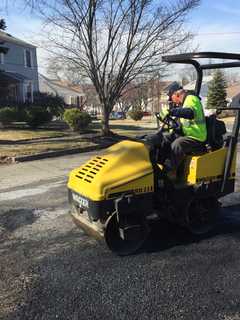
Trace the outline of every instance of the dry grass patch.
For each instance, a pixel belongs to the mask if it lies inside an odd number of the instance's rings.
[[[96,145],[96,144],[88,140],[87,141],[78,135],[70,131],[64,132],[60,131],[44,130],[5,130],[0,130],[0,140],[9,140],[13,142],[13,144],[0,144],[0,158],[13,157],[23,155],[31,155],[51,151],[65,150],[75,148],[83,148]],[[131,137],[135,137],[137,135],[142,135],[154,132],[156,131],[156,124],[157,123],[148,118],[137,122],[130,119],[120,120],[110,120],[110,126],[112,131],[117,134]],[[27,139],[49,138],[53,138],[56,137],[62,137],[61,139],[41,141],[36,140],[28,143],[16,144],[17,141]],[[98,122],[91,124],[90,128],[99,131],[101,126],[102,125]]]
[[[13,157],[23,155],[31,155],[50,151],[54,151],[65,150],[75,148],[82,148],[97,145],[93,143],[88,141],[63,141],[55,142],[57,141],[51,142],[47,141],[47,142],[36,143],[32,144],[12,145],[0,145],[0,158],[3,157]]]
[[[0,140],[19,141],[19,140],[30,139],[47,138],[51,138],[63,136],[69,134],[61,131],[43,130],[15,130],[1,129],[0,132]]]

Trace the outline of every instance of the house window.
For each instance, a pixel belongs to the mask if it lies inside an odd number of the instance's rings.
[[[32,58],[32,52],[30,50],[26,49],[24,51],[24,57],[25,67],[31,68],[33,67]]]
[[[4,53],[0,53],[0,64],[4,64]]]
[[[71,105],[76,105],[76,97],[72,96],[70,97]]]

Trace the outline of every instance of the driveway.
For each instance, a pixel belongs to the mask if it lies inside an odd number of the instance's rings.
[[[116,257],[102,244],[86,235],[73,224],[69,215],[66,190],[67,172],[88,158],[92,154],[85,154],[19,164],[0,168],[1,181],[0,241],[0,319],[82,319],[165,319],[200,319],[209,320],[220,319],[229,320],[240,319],[240,194],[236,193],[222,199],[224,205],[217,229],[207,237],[197,240],[192,238],[182,230],[165,223],[158,224],[153,229],[145,246],[139,254],[123,258]]]

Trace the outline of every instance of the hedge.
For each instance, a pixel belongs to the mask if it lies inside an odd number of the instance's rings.
[[[63,117],[64,121],[66,121],[66,122],[73,131],[80,131],[86,129],[91,122],[91,117],[87,112],[83,112],[76,108],[73,108],[65,110]]]

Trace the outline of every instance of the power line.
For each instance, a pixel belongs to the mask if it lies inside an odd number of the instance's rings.
[[[198,36],[213,35],[213,36],[218,35],[231,35],[240,34],[240,30],[239,32],[219,32],[203,33],[196,33],[193,35]]]

